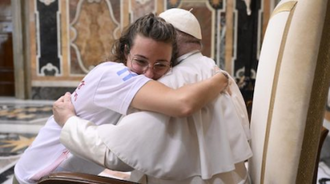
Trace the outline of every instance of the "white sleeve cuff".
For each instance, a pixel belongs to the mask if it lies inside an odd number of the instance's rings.
[[[98,137],[96,128],[98,127],[91,122],[80,118],[75,116],[69,118],[63,127],[61,133],[60,138],[60,142],[71,152],[75,155],[81,157],[85,159],[91,160],[104,167],[105,155],[107,149],[102,140]]]

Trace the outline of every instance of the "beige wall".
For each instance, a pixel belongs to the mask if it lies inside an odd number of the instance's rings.
[[[201,23],[203,36],[204,54],[214,59],[217,64],[237,78],[241,77],[238,71],[244,71],[243,66],[234,67],[238,54],[240,54],[237,49],[238,27],[238,10],[237,6],[244,1],[238,0],[126,0],[96,0],[89,2],[85,0],[28,0],[20,6],[27,6],[24,12],[22,20],[29,20],[23,25],[25,29],[23,37],[29,45],[23,47],[26,53],[24,61],[28,62],[24,76],[30,79],[25,84],[24,90],[30,91],[34,88],[57,87],[62,88],[67,87],[74,88],[88,71],[98,63],[108,57],[111,46],[111,42],[119,37],[121,30],[139,17],[150,12],[159,13],[169,8],[176,7],[187,9],[193,8],[193,12]],[[50,59],[57,58],[59,64],[42,59],[41,53],[47,51],[48,45],[43,42],[48,31],[41,31],[42,24],[52,19],[47,15],[42,13],[48,8],[55,5],[57,6],[56,22],[57,40],[58,51],[56,56]],[[258,59],[263,35],[271,12],[278,0],[260,0],[260,6],[256,13],[259,20],[256,31],[257,38],[254,44],[258,48],[254,56]],[[27,98],[31,98],[34,92],[30,92]],[[49,47],[48,51],[51,52],[55,50]],[[45,57],[50,56],[46,54]]]

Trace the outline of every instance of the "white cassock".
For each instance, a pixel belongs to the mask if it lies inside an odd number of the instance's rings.
[[[222,93],[218,98],[189,117],[181,118],[174,118],[162,114],[144,111],[136,112],[126,116],[116,125],[109,125],[93,126],[90,122],[81,120],[75,123],[67,122],[62,131],[61,142],[73,153],[92,160],[102,165],[107,165],[106,161],[110,152],[135,170],[132,174],[133,178],[143,183],[184,183],[227,183],[246,183],[247,177],[244,161],[251,157],[252,153],[248,142],[250,138],[248,117],[244,100],[234,80],[230,77],[231,83],[229,87],[232,94]],[[173,88],[178,88],[183,85],[197,82],[209,78],[213,75],[215,64],[213,60],[204,56],[199,52],[193,52],[181,57],[183,61],[168,74],[162,77],[159,81]],[[85,155],[80,149],[88,147],[88,144],[93,145],[99,145]],[[89,131],[79,128],[83,123],[87,123],[86,129],[91,126],[96,133],[85,133]],[[83,134],[84,130],[84,135],[73,136],[72,134]],[[82,145],[80,137],[84,136]],[[74,133],[71,129],[76,129]]]

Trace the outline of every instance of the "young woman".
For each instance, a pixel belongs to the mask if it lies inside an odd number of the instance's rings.
[[[125,31],[114,46],[114,62],[104,62],[95,67],[90,73],[85,76],[72,95],[72,101],[78,116],[94,122],[98,125],[109,123],[116,124],[120,117],[128,113],[129,107],[158,112],[176,117],[187,116],[213,99],[226,87],[228,81],[224,75],[218,74],[207,80],[191,85],[187,85],[176,90],[170,88],[152,79],[156,80],[169,71],[174,64],[176,56],[176,39],[175,30],[172,25],[167,23],[162,19],[152,14],[149,14],[137,20]],[[60,143],[59,139],[61,128],[55,121],[53,117],[50,117],[45,125],[40,131],[32,145],[26,150],[18,162],[15,167],[15,176],[20,183],[34,183],[44,176],[55,171],[73,171],[94,172],[84,170],[78,166],[66,165],[65,162],[70,152]]]

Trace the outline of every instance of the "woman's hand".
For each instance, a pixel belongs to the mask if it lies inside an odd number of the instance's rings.
[[[230,86],[232,82],[230,76],[226,71],[222,70],[217,66],[214,66],[213,71],[213,75],[220,74],[222,74],[227,79],[226,86],[222,92],[226,92],[230,95],[232,94],[230,88]]]

